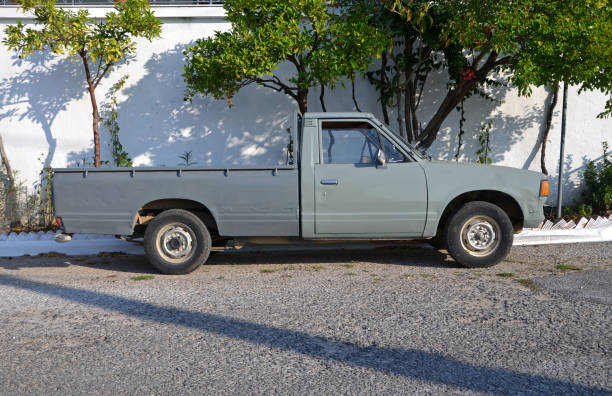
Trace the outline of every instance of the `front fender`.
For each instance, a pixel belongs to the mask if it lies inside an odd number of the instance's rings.
[[[456,198],[469,192],[486,191],[501,192],[515,200],[522,212],[525,227],[535,227],[544,219],[542,207],[545,200],[539,197],[540,180],[547,178],[541,173],[505,167],[476,164],[453,163],[434,161],[422,163],[427,178],[428,194],[428,200],[427,219],[423,237],[431,237],[436,235],[437,229],[443,213],[449,204]]]

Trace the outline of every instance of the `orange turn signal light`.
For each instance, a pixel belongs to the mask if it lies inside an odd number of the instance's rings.
[[[540,184],[540,191],[539,195],[542,197],[548,197],[550,192],[549,180],[542,180]]]

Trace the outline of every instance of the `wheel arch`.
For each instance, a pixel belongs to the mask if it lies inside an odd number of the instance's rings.
[[[452,199],[446,206],[441,216],[437,226],[436,236],[440,236],[451,214],[453,213],[466,203],[476,201],[484,201],[496,205],[506,213],[511,220],[515,234],[523,229],[524,219],[523,212],[519,204],[514,197],[504,192],[496,190],[475,190],[473,191],[465,192]]]
[[[212,233],[218,234],[219,230],[218,224],[213,212],[207,206],[200,202],[188,199],[180,198],[164,198],[147,202],[141,206],[136,212],[133,224],[134,233],[138,233],[143,232],[149,222],[156,216],[164,211],[172,209],[181,209],[186,210],[198,216]]]

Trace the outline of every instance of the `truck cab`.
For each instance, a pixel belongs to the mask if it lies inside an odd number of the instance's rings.
[[[206,261],[213,242],[235,239],[277,242],[281,238],[287,243],[328,240],[400,240],[425,239],[438,247],[445,248],[458,263],[472,267],[490,266],[502,260],[508,253],[515,233],[526,227],[534,227],[544,220],[543,205],[548,193],[548,179],[541,173],[498,166],[429,160],[370,113],[326,113],[295,115],[285,164],[273,166],[148,167],[130,168],[66,168],[53,170],[53,197],[56,216],[61,218],[67,233],[79,232],[144,236],[145,249],[151,263],[163,273],[178,274],[190,272]]]

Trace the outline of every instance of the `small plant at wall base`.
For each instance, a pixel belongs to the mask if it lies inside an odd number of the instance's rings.
[[[609,147],[607,142],[602,142],[603,157],[600,163],[595,163],[593,160],[588,162],[584,173],[585,187],[585,199],[586,203],[590,204],[596,212],[603,212],[610,213],[612,206],[612,162],[610,159]]]
[[[136,44],[134,38],[141,37],[151,40],[161,35],[161,21],[154,16],[147,0],[127,0],[114,3],[115,12],[108,12],[101,21],[90,17],[87,10],[80,8],[76,10],[56,7],[54,0],[23,0],[20,7],[23,12],[34,12],[36,27],[26,27],[19,21],[14,25],[9,25],[4,31],[6,36],[2,41],[9,49],[16,50],[20,57],[26,57],[38,51],[49,51],[57,55],[66,55],[83,64],[87,88],[92,106],[94,153],[94,167],[100,167],[99,111],[95,91],[100,83],[120,61],[135,53]]]
[[[192,151],[186,151],[181,155],[178,157],[182,160],[184,161],[182,162],[177,165],[189,167],[190,166],[195,165],[198,163],[193,161],[192,160]]]
[[[116,167],[133,167],[132,161],[128,154],[124,149],[119,139],[119,131],[120,129],[118,121],[117,100],[117,94],[124,86],[129,76],[127,75],[116,82],[113,86],[108,95],[108,101],[105,117],[101,119],[103,124],[106,128],[110,135],[110,144],[113,161],[113,165]]]
[[[39,174],[39,181],[35,183],[36,192],[38,197],[38,203],[40,207],[40,225],[46,228],[52,226],[54,221],[53,216],[52,193],[52,168],[49,166],[45,166],[44,161],[45,155],[43,153],[38,159],[43,166]]]
[[[287,145],[287,159],[286,161],[288,165],[293,165],[294,163],[294,148],[293,139],[290,128],[287,128],[287,132],[289,137],[289,142]]]
[[[491,164],[492,161],[489,155],[490,151],[490,130],[492,125],[491,121],[487,123],[482,125],[478,137],[479,148],[476,153],[478,156],[477,162],[483,164]]]
[[[464,125],[466,120],[465,115],[464,104],[464,103],[463,99],[457,109],[460,115],[459,124],[459,130],[458,137],[457,150],[455,156],[455,161],[459,161],[460,152],[463,145],[463,136],[465,132],[464,129]]]

